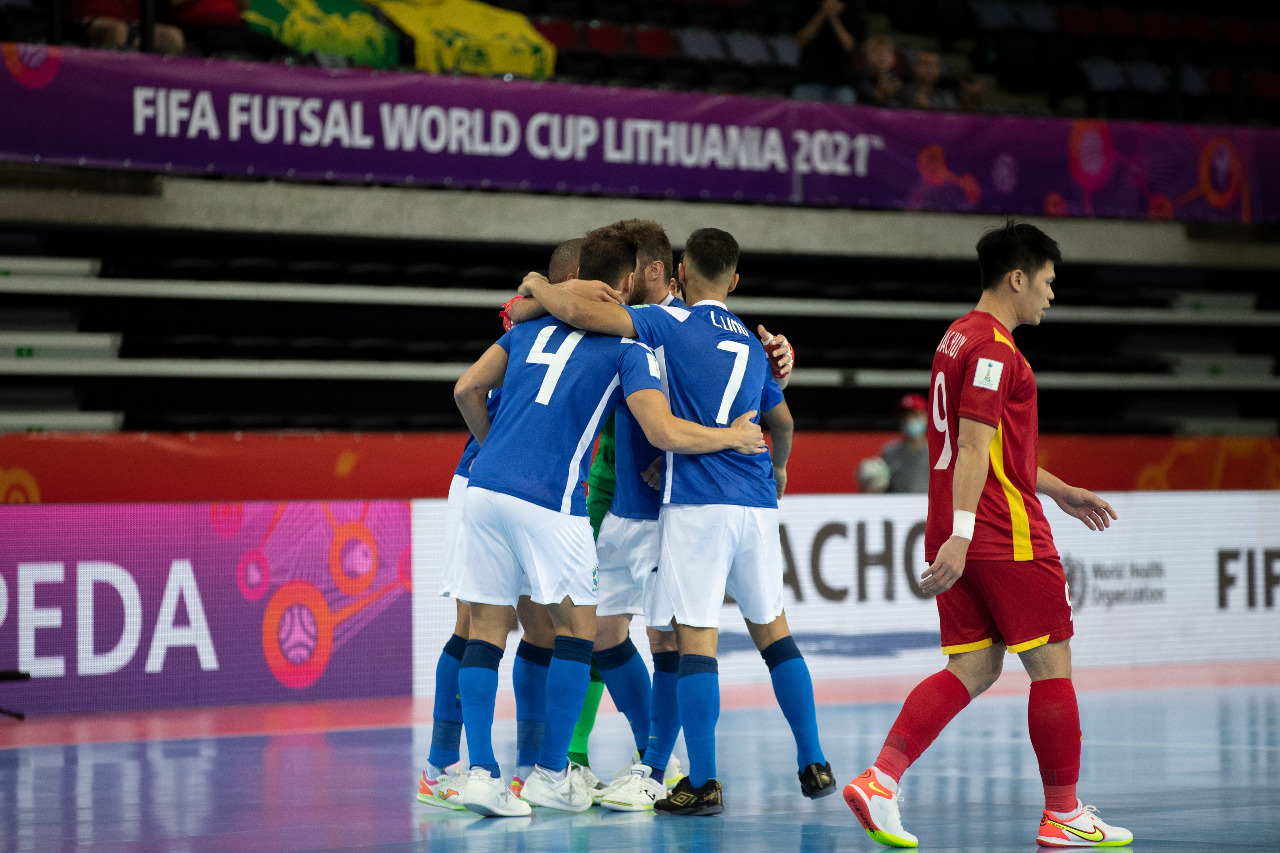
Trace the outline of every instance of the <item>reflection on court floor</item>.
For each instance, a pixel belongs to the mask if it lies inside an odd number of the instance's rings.
[[[838,796],[811,803],[798,793],[791,736],[776,706],[724,710],[719,727],[719,775],[724,783],[726,812],[717,818],[688,818],[593,811],[574,816],[536,809],[531,818],[491,819],[421,805],[414,799],[416,774],[427,758],[431,729],[425,725],[167,740],[99,742],[0,748],[0,851],[225,851],[274,853],[350,849],[377,851],[635,851],[709,853],[876,850]],[[1280,685],[1254,686],[1085,693],[1079,697],[1085,738],[1080,792],[1107,820],[1135,831],[1135,850],[1280,851]],[[1026,731],[1025,697],[999,694],[981,699],[960,715],[905,778],[904,823],[930,851],[1032,851],[1041,804],[1041,785]],[[826,751],[839,777],[846,780],[872,761],[899,705],[823,705],[818,712]],[[625,762],[630,733],[620,715],[603,715],[592,739],[593,763],[604,776]],[[500,756],[514,756],[514,724],[507,719],[495,725],[495,748]]]

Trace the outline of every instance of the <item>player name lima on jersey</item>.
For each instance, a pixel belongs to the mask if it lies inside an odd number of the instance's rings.
[[[590,451],[607,417],[619,400],[641,389],[661,390],[659,365],[651,349],[632,340],[581,332],[549,317],[516,326],[496,342],[509,354],[500,401],[492,429],[470,469],[470,485],[506,494],[556,511],[582,516],[587,515],[584,484]]]
[[[977,510],[975,533],[966,557],[971,560],[1023,561],[1056,556],[1051,531],[1035,492],[1038,469],[1038,427],[1036,379],[1030,365],[1014,344],[1011,333],[990,314],[974,310],[953,323],[935,350],[930,398],[929,457],[931,464],[926,539],[926,560],[933,561],[940,546],[950,537],[953,518],[953,480],[960,418],[972,419],[997,429],[988,451],[989,469]]]
[[[479,450],[480,446],[473,436],[469,434],[461,457],[454,476],[469,478],[472,464]],[[486,400],[486,406],[491,423],[496,416],[501,396],[501,388],[490,390]]]
[[[766,413],[783,401],[782,392],[772,377],[764,347],[722,303],[707,299],[688,308],[650,305],[629,308],[638,338],[655,350],[663,375],[672,412],[678,417],[710,427],[724,427],[749,410]],[[746,455],[729,450],[689,456],[667,453],[664,459],[662,502],[669,504],[720,504],[760,507],[777,507],[776,489],[770,454]]]

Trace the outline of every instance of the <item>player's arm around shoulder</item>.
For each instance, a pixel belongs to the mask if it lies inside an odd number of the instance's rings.
[[[1118,519],[1118,515],[1108,502],[1089,490],[1068,485],[1059,478],[1042,468],[1037,468],[1036,490],[1051,497],[1065,513],[1080,520],[1092,530],[1100,531],[1109,527],[1112,520]]]
[[[488,392],[502,385],[508,359],[507,350],[495,343],[460,377],[454,388],[454,399],[470,431],[482,446],[491,425],[486,404]]]
[[[697,454],[731,450],[750,455],[767,451],[761,428],[750,420],[756,415],[755,409],[736,418],[727,428],[707,427],[673,416],[663,392],[651,388],[634,391],[626,397],[626,402],[651,444],[664,451],[686,454]]]
[[[791,452],[794,433],[794,420],[789,410],[788,404],[784,400],[762,415],[762,419],[769,429],[772,447],[771,458],[776,485],[777,497],[781,498],[784,494],[787,482],[787,472],[786,468]]]
[[[589,331],[632,338],[637,337],[630,313],[621,303],[621,294],[601,282],[575,282],[575,290],[598,285],[595,290],[599,298],[591,299],[570,288],[551,284],[542,274],[530,272],[525,278],[519,290],[521,295],[531,296],[552,315],[566,324]]]

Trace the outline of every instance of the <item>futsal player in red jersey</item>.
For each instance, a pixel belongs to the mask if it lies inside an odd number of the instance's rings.
[[[984,290],[976,308],[952,324],[935,350],[929,405],[929,456],[931,467],[926,536],[926,570],[920,588],[937,596],[943,652],[950,657],[946,668],[921,682],[909,695],[873,766],[845,787],[845,799],[873,840],[890,847],[917,847],[917,838],[902,827],[897,785],[904,772],[968,703],[998,680],[1006,651],[1018,654],[1031,679],[1027,724],[1044,785],[1045,805],[1037,844],[1053,847],[1123,846],[1134,840],[1130,831],[1106,824],[1076,797],[1082,735],[1071,670],[1072,613],[1066,579],[1036,491],[1049,495],[1063,511],[1099,532],[1118,516],[1109,504],[1086,489],[1070,486],[1038,466],[1037,390],[1034,372],[1013,341],[1012,330],[1021,325],[1039,325],[1054,298],[1055,266],[1062,261],[1056,242],[1030,224],[1010,222],[985,234],[976,246]]]

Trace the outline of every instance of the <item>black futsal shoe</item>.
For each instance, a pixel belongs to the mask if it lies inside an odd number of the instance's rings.
[[[803,795],[811,799],[818,799],[836,792],[836,783],[830,763],[823,764],[813,763],[798,772],[799,779]]]
[[[653,807],[657,811],[678,815],[703,816],[721,814],[723,810],[722,787],[716,779],[708,779],[701,788],[694,789],[687,776],[679,780],[666,799],[658,800]]]

